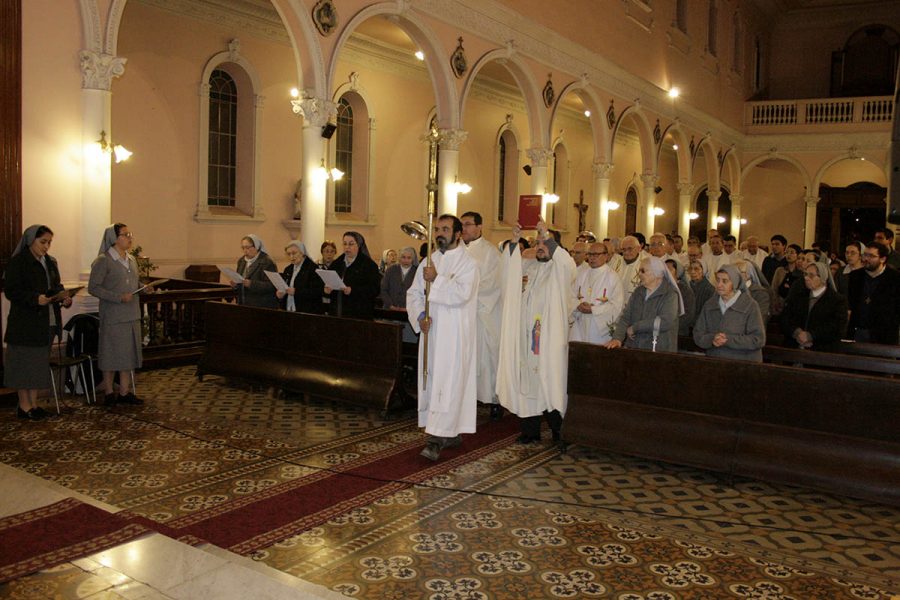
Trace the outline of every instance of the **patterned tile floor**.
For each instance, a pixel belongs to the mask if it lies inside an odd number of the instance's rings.
[[[683,598],[888,598],[900,592],[900,509],[793,487],[744,480],[727,481],[717,474],[574,447],[564,454],[546,444],[525,447],[513,445],[355,509],[252,553],[254,560],[356,598],[548,598],[599,597],[629,600]],[[149,404],[138,411],[79,408],[71,414],[39,424],[21,423],[6,410],[0,418],[0,461],[161,522],[171,522],[219,502],[291,480],[363,454],[358,450],[422,438],[408,417],[384,422],[376,412],[319,400],[281,399],[217,377],[198,382],[189,367],[141,373],[138,388]],[[60,567],[0,587],[0,597],[81,597],[62,590],[80,575]],[[33,579],[38,596],[21,595]]]

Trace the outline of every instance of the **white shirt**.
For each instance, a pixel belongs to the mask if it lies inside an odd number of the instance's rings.
[[[607,265],[596,268],[590,268],[577,274],[573,289],[576,300],[576,309],[572,313],[572,324],[569,337],[570,341],[578,341],[596,344],[602,344],[611,340],[610,325],[615,325],[624,305],[624,293],[621,278]],[[583,302],[591,303],[591,314],[583,313],[577,310],[577,305]]]

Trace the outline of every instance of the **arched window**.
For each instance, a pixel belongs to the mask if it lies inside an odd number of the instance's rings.
[[[873,24],[862,28],[851,35],[842,50],[832,52],[832,96],[865,96],[890,95],[894,92],[895,78],[900,57],[900,35],[888,26]]]
[[[716,0],[709,0],[708,13],[708,29],[707,52],[713,56],[717,56],[717,9]]]
[[[684,33],[687,33],[687,0],[676,0],[676,7],[675,24],[678,30]]]
[[[733,70],[738,73],[743,72],[744,53],[743,44],[743,28],[739,13],[735,11],[733,19],[733,32],[734,36],[733,59]]]
[[[209,123],[208,206],[235,206],[237,159],[237,129],[238,101],[237,88],[234,80],[225,70],[215,69],[210,78],[209,87]]]
[[[498,140],[497,173],[498,177],[497,194],[497,222],[504,222],[508,215],[515,215],[518,204],[518,143],[514,132],[507,127],[500,135]]]
[[[229,50],[216,54],[209,59],[200,75],[199,100],[199,119],[196,221],[201,222],[232,222],[236,220],[251,220],[259,222],[265,219],[261,203],[259,167],[259,138],[262,97],[256,94],[260,88],[259,79],[251,63],[240,54],[240,43],[233,39],[228,45]]]
[[[564,226],[565,207],[569,196],[569,162],[567,149],[563,143],[559,143],[554,147],[551,183],[553,193],[559,196],[559,201],[549,206],[547,212],[547,218],[548,224],[560,227]]]
[[[334,213],[352,213],[353,209],[352,196],[354,119],[353,109],[347,98],[343,97],[338,100],[337,115],[336,144],[335,157],[335,166],[344,173],[343,177],[335,183],[334,196]]]
[[[628,188],[626,196],[625,234],[629,234],[636,231],[638,197],[636,188],[633,185]]]

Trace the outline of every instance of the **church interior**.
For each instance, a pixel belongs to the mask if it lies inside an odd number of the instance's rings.
[[[887,224],[900,37],[900,12],[890,0],[383,0],[0,0],[4,79],[0,113],[2,267],[28,224],[45,223],[54,230],[52,251],[66,286],[84,285],[106,226],[127,223],[151,276],[181,282],[212,266],[234,266],[247,233],[261,237],[280,268],[286,243],[300,239],[318,261],[320,247],[351,229],[363,235],[376,263],[383,250],[412,245],[401,224],[428,219],[428,186],[433,174],[438,213],[480,212],[486,238],[496,244],[511,237],[521,194],[541,195],[547,221],[568,247],[587,229],[603,240],[641,231],[704,237],[709,228],[766,244],[777,233],[806,249],[815,242],[837,251],[852,241],[866,241]],[[626,600],[699,598],[887,599],[900,597],[900,511],[896,479],[880,500],[575,445],[517,444],[514,417],[493,421],[482,406],[477,433],[435,465],[418,458],[424,436],[410,411],[391,414],[310,394],[295,394],[216,375],[198,378],[193,343],[152,322],[146,339],[171,345],[135,375],[143,406],[104,408],[70,393],[59,415],[33,424],[5,409],[0,416],[0,598],[612,598]],[[210,296],[182,287],[163,321],[182,319]],[[63,318],[97,311],[97,299],[80,292]],[[753,394],[754,381],[735,381],[733,394]]]

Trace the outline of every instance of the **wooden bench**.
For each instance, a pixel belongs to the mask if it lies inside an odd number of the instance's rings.
[[[563,425],[563,437],[566,442],[763,480],[811,487],[900,506],[900,428],[900,380],[749,362],[716,359],[681,353],[657,353],[635,350],[610,350],[594,345],[571,342],[569,350],[568,410]]]
[[[197,370],[198,378],[210,374],[234,377],[279,387],[300,393],[328,398],[387,411],[402,408],[409,400],[401,384],[401,361],[402,357],[401,328],[399,324],[359,320],[242,306],[221,302],[208,302],[205,306],[206,345]]]

